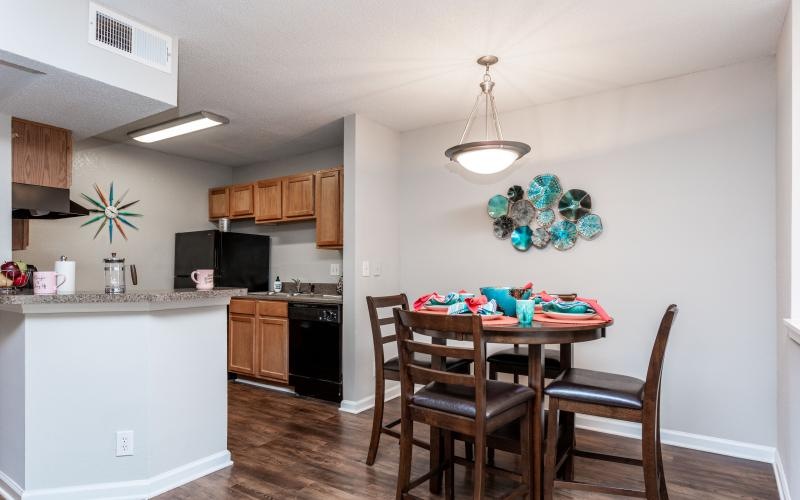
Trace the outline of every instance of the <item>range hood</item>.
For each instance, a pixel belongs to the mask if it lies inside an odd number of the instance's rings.
[[[57,219],[89,215],[89,210],[69,199],[69,189],[48,187],[21,183],[12,183],[12,219]]]

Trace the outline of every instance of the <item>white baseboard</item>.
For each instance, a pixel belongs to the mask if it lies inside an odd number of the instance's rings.
[[[779,494],[781,500],[791,500],[790,492],[787,479],[781,458],[780,453],[776,450],[774,463],[773,466],[778,488]]]
[[[68,487],[30,490],[19,489],[18,485],[12,481],[0,471],[0,493],[5,493],[5,489],[12,489],[12,494],[4,495],[6,499],[17,500],[89,500],[94,499],[117,500],[137,500],[151,498],[158,495],[233,464],[230,456],[230,452],[226,450],[170,470],[147,479],[109,483],[99,483]],[[13,489],[17,487],[20,491],[15,497]]]
[[[356,401],[348,400],[343,400],[340,405],[340,411],[355,414],[357,414],[372,408],[374,405],[374,395],[369,396]],[[400,396],[400,385],[398,382],[387,387],[385,391],[385,402],[396,398]]]
[[[702,435],[665,429],[661,428],[661,435],[662,443],[675,446],[762,462],[775,463],[776,449],[772,447]],[[610,434],[641,439],[641,426],[635,423],[605,419],[598,417],[578,415],[576,419],[576,426],[580,428]]]

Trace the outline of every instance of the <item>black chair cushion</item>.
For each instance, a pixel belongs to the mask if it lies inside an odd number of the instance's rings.
[[[523,345],[499,351],[487,357],[487,362],[491,364],[510,366],[527,373],[529,351],[528,346]],[[560,355],[560,351],[553,349],[545,349],[545,364],[544,368],[546,378],[554,378],[561,372]]]
[[[582,369],[569,369],[564,372],[545,389],[545,394],[562,399],[611,406],[635,409],[642,409],[643,403],[644,381],[633,377]]]
[[[416,392],[411,399],[411,403],[418,406],[437,410],[475,419],[476,415],[474,388],[433,382]],[[490,418],[500,414],[507,410],[524,403],[533,398],[535,393],[530,387],[517,384],[488,380],[486,380],[486,417]]]
[[[446,358],[445,363],[445,367],[447,371],[465,371],[457,369],[461,368],[467,368],[471,364],[471,360],[460,359],[456,358]],[[422,367],[431,368],[431,356],[423,353],[415,353],[415,364]],[[384,363],[384,370],[399,373],[399,358],[394,357]]]

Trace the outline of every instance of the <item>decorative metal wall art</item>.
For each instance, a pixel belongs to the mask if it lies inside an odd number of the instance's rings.
[[[97,184],[93,185],[99,201],[83,193],[82,196],[97,208],[89,209],[89,213],[100,214],[93,217],[88,221],[81,225],[81,227],[100,221],[99,225],[93,239],[95,239],[106,226],[108,229],[109,243],[113,243],[113,236],[114,226],[126,241],[128,239],[122,225],[138,230],[138,228],[126,218],[131,217],[140,217],[143,215],[125,210],[141,201],[137,200],[123,204],[128,193],[127,189],[118,199],[114,200],[114,183],[110,183],[108,199],[103,193]]]
[[[547,173],[535,176],[526,190],[517,185],[511,186],[505,196],[499,194],[492,197],[487,204],[487,213],[493,220],[493,233],[499,239],[511,239],[512,246],[519,251],[526,251],[532,247],[539,249],[545,248],[550,244],[558,250],[568,250],[575,245],[579,237],[588,240],[595,239],[603,230],[601,218],[592,212],[592,202],[590,194],[580,189],[571,189],[563,191],[561,182],[556,175]],[[536,228],[530,228],[535,221]]]

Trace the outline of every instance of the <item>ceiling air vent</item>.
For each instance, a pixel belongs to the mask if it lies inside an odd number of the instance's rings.
[[[89,7],[89,43],[136,61],[169,73],[172,72],[171,58],[172,38],[97,4],[90,2]]]

